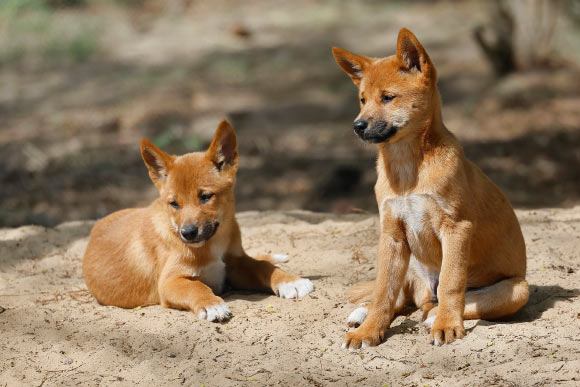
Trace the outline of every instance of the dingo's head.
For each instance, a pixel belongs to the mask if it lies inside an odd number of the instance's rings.
[[[235,133],[231,125],[225,120],[220,122],[209,149],[205,152],[196,152],[178,156],[168,155],[146,139],[141,140],[141,153],[144,161],[149,171],[149,176],[159,190],[160,197],[174,230],[179,236],[183,242],[194,247],[198,247],[202,245],[212,237],[225,217],[233,216],[234,197],[233,193],[238,162],[237,142]]]
[[[361,110],[354,123],[354,131],[362,140],[374,143],[393,142],[417,136],[430,122],[439,111],[439,96],[436,86],[437,77],[435,69],[426,51],[413,33],[404,28],[399,31],[396,54],[392,56],[380,59],[357,55],[336,47],[332,49],[336,62],[352,79],[359,88],[359,97]]]

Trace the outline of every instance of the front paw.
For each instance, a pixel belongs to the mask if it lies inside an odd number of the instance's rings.
[[[438,315],[433,321],[430,333],[430,337],[431,343],[437,346],[441,346],[443,344],[448,344],[452,342],[456,339],[462,339],[465,335],[465,331],[463,325],[463,321],[459,319],[459,321],[442,317]]]
[[[359,304],[359,307],[354,310],[355,311],[351,312],[347,318],[347,323],[349,327],[357,327],[361,325],[365,320],[368,313],[368,304],[370,303],[366,302],[368,303],[363,303]]]
[[[371,326],[368,324],[364,324],[354,331],[347,334],[341,348],[350,350],[351,352],[360,348],[364,348],[379,345],[384,338],[384,334],[377,327]]]
[[[294,281],[281,283],[278,286],[276,292],[279,297],[287,299],[290,299],[302,297],[310,293],[314,290],[314,285],[310,280],[306,279],[299,279]]]
[[[202,320],[206,319],[212,322],[221,322],[229,320],[231,318],[232,314],[227,304],[220,298],[216,297],[218,301],[206,306],[200,307],[197,309],[198,318]]]

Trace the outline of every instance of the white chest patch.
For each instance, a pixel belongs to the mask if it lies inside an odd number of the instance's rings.
[[[217,259],[222,260],[225,253],[226,248],[226,244],[224,243],[216,243],[211,246],[211,255]]]
[[[211,247],[211,252],[214,259],[211,263],[201,268],[198,275],[201,281],[212,289],[215,294],[221,294],[224,288],[226,275],[225,264],[223,261],[223,255],[225,252],[225,245],[215,245]]]
[[[427,197],[423,195],[409,195],[407,196],[402,196],[390,199],[383,200],[380,210],[381,223],[383,219],[383,214],[386,209],[385,206],[389,208],[393,218],[401,220],[407,225],[408,230],[412,232],[416,239],[425,227],[425,218]]]
[[[408,195],[384,200],[380,208],[381,224],[383,220],[384,214],[390,212],[393,219],[401,220],[405,223],[407,240],[412,253],[419,257],[423,257],[423,246],[421,242],[421,236],[426,228],[426,222],[427,220],[426,211],[428,196],[424,195]]]

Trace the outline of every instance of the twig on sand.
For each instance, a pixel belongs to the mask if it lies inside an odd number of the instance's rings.
[[[0,294],[0,297],[13,297],[24,296],[37,295],[41,295],[48,294],[51,292],[45,291],[41,292],[30,293],[12,294]]]
[[[288,234],[288,237],[290,241],[293,248],[296,248],[295,239],[294,234]]]
[[[75,370],[82,366],[82,364],[81,364],[76,367],[70,368],[71,369],[59,370],[51,370],[47,371],[38,387],[42,387],[49,377],[49,375],[53,374],[58,373],[66,372]]]
[[[42,299],[36,300],[37,303],[44,304],[61,301],[67,296],[79,302],[79,297],[84,297],[90,295],[88,291],[89,290],[81,289],[79,290],[75,290],[62,293],[58,292],[54,293],[52,298],[46,299]],[[82,300],[82,302],[91,302],[88,300]]]
[[[364,255],[361,251],[362,248],[367,246],[370,244],[367,242],[360,242],[353,250],[352,260],[357,261],[360,265],[361,261],[366,262],[370,261]]]

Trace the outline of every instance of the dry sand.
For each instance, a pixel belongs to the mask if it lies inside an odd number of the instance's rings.
[[[353,306],[346,302],[344,292],[348,285],[374,277],[378,218],[370,215],[337,216],[304,212],[244,213],[239,215],[246,249],[251,253],[271,252],[288,253],[292,258],[283,268],[312,279],[316,287],[314,294],[299,300],[282,300],[272,295],[229,292],[224,296],[234,313],[234,318],[224,325],[198,320],[194,314],[155,306],[130,310],[101,306],[86,292],[81,273],[81,259],[92,222],[67,223],[53,229],[31,226],[0,230],[0,304],[5,310],[0,315],[0,386],[105,385],[179,386],[280,385],[493,385],[580,385],[580,206],[573,209],[518,211],[528,248],[528,278],[531,288],[530,302],[515,317],[503,322],[467,321],[467,338],[443,347],[431,347],[417,311],[397,318],[389,330],[386,342],[377,347],[353,353],[339,349],[347,327],[345,321]]]

